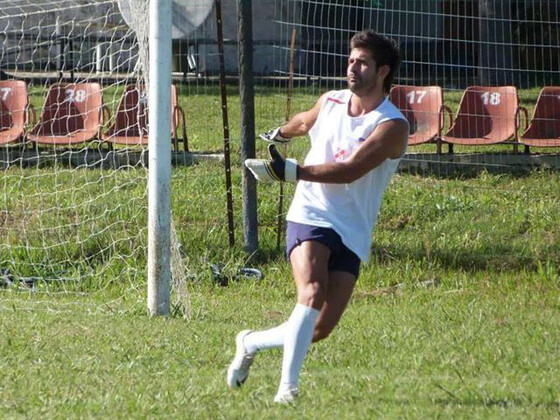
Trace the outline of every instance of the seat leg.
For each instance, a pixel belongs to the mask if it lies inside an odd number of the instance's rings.
[[[186,133],[184,133],[183,136],[183,142],[184,152],[189,152],[188,141],[188,139]]]

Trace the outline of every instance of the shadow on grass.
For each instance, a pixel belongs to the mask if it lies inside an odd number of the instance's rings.
[[[498,165],[471,164],[467,163],[442,163],[438,162],[430,165],[424,163],[422,167],[410,167],[405,169],[399,170],[399,173],[416,176],[433,178],[437,180],[472,180],[486,174],[503,176],[513,180],[529,178],[539,173],[558,172],[558,169],[544,167],[528,166]]]
[[[495,408],[493,407],[505,409],[518,407],[523,408],[541,408],[555,411],[560,410],[560,402],[556,401],[541,401],[533,402],[526,399],[518,398],[509,399],[491,398],[486,398],[474,396],[462,397],[456,396],[443,388],[437,387],[449,394],[449,398],[440,398],[430,399],[430,404],[432,403],[443,406],[461,406]],[[408,399],[393,399],[381,398],[380,401],[389,404],[395,404],[404,406],[413,405],[418,405],[418,401],[412,401]]]
[[[560,402],[548,401],[550,402],[532,402],[517,398],[513,399],[498,399],[468,398],[455,398],[451,397],[447,399],[443,398],[432,400],[435,404],[447,406],[481,406],[489,408],[497,407],[500,408],[513,408],[518,407],[529,408],[543,408],[553,410],[560,410]]]
[[[540,257],[533,255],[524,255],[520,250],[506,244],[500,244],[491,249],[491,253],[482,253],[466,249],[449,251],[438,249],[427,250],[414,247],[407,247],[392,245],[380,247],[373,245],[371,255],[373,260],[383,264],[398,261],[408,261],[413,260],[433,262],[440,267],[468,272],[474,272],[482,270],[498,271],[521,270],[537,270],[539,266],[548,262],[560,266],[560,251],[552,248],[547,252],[542,254],[547,257]]]

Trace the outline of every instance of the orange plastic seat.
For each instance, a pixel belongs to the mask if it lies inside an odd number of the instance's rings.
[[[5,80],[0,82],[0,144],[6,144],[18,141],[23,139],[28,121],[28,94],[27,85],[24,81],[16,80]]]
[[[530,125],[520,138],[520,142],[526,146],[543,147],[560,147],[560,87],[546,87],[541,90],[534,109]]]
[[[102,139],[110,143],[131,146],[140,146],[147,147],[148,143],[148,109],[147,96],[143,86],[131,84],[126,86],[119,103],[113,123],[106,132],[102,134]],[[181,107],[178,106],[178,99],[177,90],[175,85],[171,85],[171,108],[172,112],[171,125],[171,130],[172,140],[177,151],[178,147],[178,128],[182,126],[184,150],[188,152],[188,147],[186,134],[184,113]]]
[[[466,89],[461,99],[457,115],[451,128],[441,139],[445,142],[450,144],[473,145],[487,145],[513,141],[517,146],[517,133],[519,125],[519,107],[517,91],[515,86],[491,87],[471,86]]]
[[[93,140],[98,139],[103,121],[103,103],[101,86],[97,83],[58,83],[51,86],[47,94],[39,122],[28,134],[28,139],[37,143],[59,145],[69,145],[82,143]]]
[[[447,111],[451,118],[451,110],[443,104],[443,92],[440,86],[412,86],[396,85],[391,89],[389,98],[394,105],[398,107],[410,124],[409,145],[411,145],[434,142],[438,142],[441,136],[443,126],[444,112]]]

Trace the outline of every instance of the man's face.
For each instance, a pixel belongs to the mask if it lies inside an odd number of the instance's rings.
[[[353,93],[360,94],[366,94],[373,91],[377,87],[379,76],[376,62],[372,58],[371,54],[368,50],[359,48],[352,49],[348,60],[347,75],[348,87]]]

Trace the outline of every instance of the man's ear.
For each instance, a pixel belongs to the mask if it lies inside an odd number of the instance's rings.
[[[385,79],[390,71],[390,67],[387,65],[382,65],[384,66],[380,66],[378,70],[378,77],[384,79]]]

